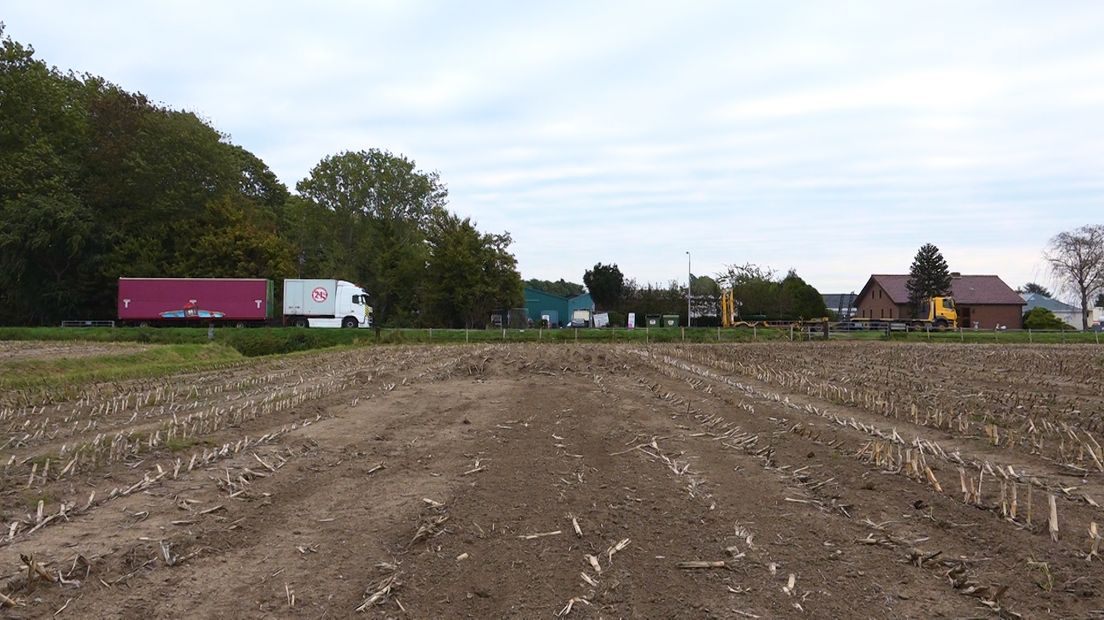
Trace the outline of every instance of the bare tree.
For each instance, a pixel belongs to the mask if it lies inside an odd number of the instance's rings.
[[[1088,330],[1090,301],[1094,293],[1104,288],[1104,225],[1089,225],[1058,234],[1050,240],[1045,256],[1050,265],[1053,276],[1060,284],[1061,288],[1079,297],[1081,305],[1083,328]]]

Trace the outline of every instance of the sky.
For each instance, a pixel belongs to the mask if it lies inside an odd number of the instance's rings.
[[[62,69],[95,74],[174,109],[192,110],[262,160],[292,189],[324,156],[374,147],[405,155],[447,182],[451,209],[489,232],[509,231],[523,278],[582,280],[583,271],[598,262],[613,263],[637,282],[686,281],[688,250],[694,275],[715,274],[730,264],[753,263],[796,272],[823,292],[858,291],[871,273],[906,273],[919,246],[936,243],[954,271],[999,275],[1013,287],[1034,280],[1053,287],[1042,253],[1050,236],[1083,225],[1104,221],[1104,2],[1021,2],[826,2],[400,1],[314,2],[71,2],[10,0],[0,15],[7,36],[34,47],[39,58]]]

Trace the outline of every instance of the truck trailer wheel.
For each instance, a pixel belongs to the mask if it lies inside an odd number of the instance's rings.
[[[342,328],[357,328],[359,325],[359,321],[354,317],[345,317],[342,322]]]
[[[297,317],[293,322],[293,326],[300,328],[306,328],[310,326],[306,318],[302,317]]]

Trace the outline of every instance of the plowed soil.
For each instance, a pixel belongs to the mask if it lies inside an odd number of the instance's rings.
[[[10,617],[152,618],[210,617],[571,618],[824,618],[1101,617],[1104,613],[1102,558],[1091,558],[1090,523],[1104,523],[1091,495],[1102,475],[1088,467],[1074,476],[1058,462],[1024,450],[995,448],[982,433],[954,434],[825,397],[726,366],[725,347],[504,345],[384,348],[306,356],[223,373],[197,374],[95,392],[102,398],[180,388],[172,406],[131,403],[116,411],[84,411],[88,403],[49,403],[45,411],[9,410],[0,509],[0,590],[18,606],[0,609]],[[45,479],[31,467],[101,433],[153,432],[164,418],[256,401],[266,395],[288,395],[280,403],[178,443],[166,443]],[[845,349],[769,344],[831,364]],[[1054,541],[1047,523],[1052,495],[1060,525]],[[41,437],[20,422],[52,417]],[[960,486],[960,477],[982,493],[968,496]],[[918,474],[906,464],[924,458]],[[55,456],[55,473],[67,458]]]

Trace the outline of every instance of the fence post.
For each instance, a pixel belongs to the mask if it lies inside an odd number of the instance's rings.
[[[757,340],[757,325],[753,325],[753,342]]]
[[[429,341],[432,341],[432,328],[429,328],[428,331],[428,337]]]
[[[468,343],[470,342],[469,337],[469,330],[466,326],[465,331],[465,342]]]
[[[1029,343],[1033,343],[1033,338],[1032,331],[1030,328],[1026,331],[1028,331],[1029,337]]]
[[[577,344],[578,338],[578,328],[574,328],[574,339]]]
[[[681,337],[683,342],[685,342],[686,338],[686,334],[685,327],[682,327],[681,330]]]
[[[506,329],[507,328],[503,327],[502,332],[502,339],[505,340],[506,340]]]
[[[720,342],[721,340],[721,329],[719,325],[718,324],[717,331],[717,341]]]
[[[650,327],[646,325],[646,344],[650,344]]]
[[[794,327],[792,323],[791,323],[789,332],[789,339],[791,343],[793,340],[793,335]]]
[[[540,329],[539,327],[538,338],[538,340],[542,340],[543,336],[543,325]]]
[[[960,336],[960,342],[964,342],[964,337],[963,330],[960,326],[958,329]]]

